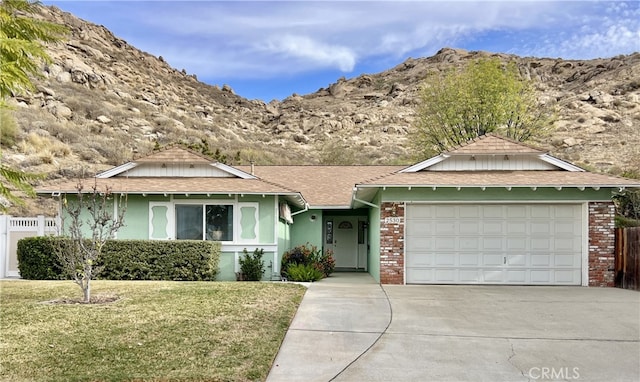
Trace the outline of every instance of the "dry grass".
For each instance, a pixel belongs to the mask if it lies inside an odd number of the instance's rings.
[[[78,297],[79,289],[70,282],[28,281],[0,281],[1,292],[0,353],[0,381],[167,381],[245,381],[264,380],[305,289],[297,285],[272,283],[174,282],[130,282],[94,281],[94,295],[119,296],[117,301],[106,304],[52,304],[48,301]]]

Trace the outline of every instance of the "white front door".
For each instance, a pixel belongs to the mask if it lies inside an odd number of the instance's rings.
[[[420,204],[408,206],[406,220],[406,283],[453,284],[518,284],[581,285],[583,234],[582,209],[580,204]]]
[[[333,219],[333,244],[334,256],[337,268],[358,268],[358,219],[353,217],[337,217]]]

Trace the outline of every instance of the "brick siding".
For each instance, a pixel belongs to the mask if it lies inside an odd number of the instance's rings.
[[[383,284],[404,284],[404,227],[405,221],[404,217],[405,213],[404,203],[399,203],[383,202],[381,206],[380,239],[380,282]],[[400,218],[400,222],[391,222],[385,223],[386,218]]]
[[[614,249],[615,243],[614,222],[615,210],[613,202],[591,202],[589,205],[589,246],[588,250],[589,272],[589,286],[614,287]]]

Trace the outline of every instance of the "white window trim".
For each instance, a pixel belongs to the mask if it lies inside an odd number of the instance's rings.
[[[171,201],[161,202],[150,201],[148,206],[149,210],[149,227],[148,238],[151,240],[176,240],[176,231],[175,210],[177,205],[199,205],[203,206],[210,205],[223,205],[232,206],[234,210],[233,219],[233,241],[219,241],[226,247],[233,245],[255,244],[260,243],[260,202],[241,202],[236,198],[231,199],[172,199]],[[240,224],[241,220],[241,208],[244,206],[250,206],[255,208],[255,214],[254,218],[256,223],[255,232],[255,239],[249,240],[241,240],[241,228]],[[153,227],[152,223],[153,217],[153,206],[167,206],[167,238],[152,238],[152,233]],[[203,227],[205,217],[203,213]]]

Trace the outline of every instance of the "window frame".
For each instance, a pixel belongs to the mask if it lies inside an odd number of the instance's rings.
[[[184,239],[178,239],[177,236],[178,229],[177,210],[178,206],[195,205],[202,207],[202,218],[201,222],[202,232],[202,236],[200,240],[207,241],[206,228],[207,228],[206,215],[206,206],[231,206],[233,209],[231,240],[208,240],[211,241],[218,241],[222,243],[229,244],[237,243],[238,241],[237,237],[239,225],[237,214],[238,204],[236,201],[222,200],[174,200],[172,209],[174,215],[173,219],[174,239],[177,240],[186,240]]]

